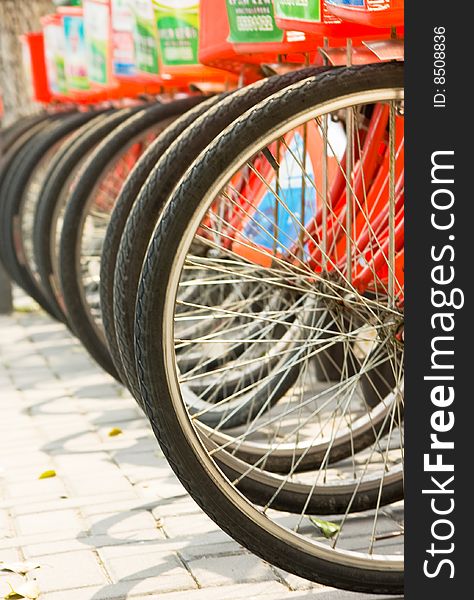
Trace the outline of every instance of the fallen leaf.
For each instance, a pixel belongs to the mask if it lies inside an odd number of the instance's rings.
[[[0,564],[0,571],[6,571],[13,572],[22,575],[41,567],[38,564],[29,562],[5,562],[1,561]]]
[[[114,428],[110,430],[108,434],[110,438],[111,437],[114,437],[119,435],[123,433],[121,429],[119,428]]]
[[[29,304],[31,305],[15,305],[14,307],[14,311],[18,313],[28,314],[33,313],[39,312],[40,308],[38,305],[34,304]]]
[[[35,600],[40,596],[40,591],[35,581],[29,581],[31,582],[26,582],[14,587],[9,583],[7,582],[11,590],[8,594],[4,596],[4,600],[11,600],[25,598],[29,600]]]
[[[309,517],[311,522],[320,530],[324,537],[330,539],[338,533],[340,529],[340,525],[332,522],[319,519],[315,517]]]
[[[47,470],[43,472],[39,477],[40,480],[43,479],[51,478],[56,477],[56,471],[54,470]]]

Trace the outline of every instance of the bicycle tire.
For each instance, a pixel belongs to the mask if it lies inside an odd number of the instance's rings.
[[[114,278],[117,256],[123,231],[132,206],[154,165],[178,135],[200,115],[216,102],[222,96],[214,96],[205,100],[205,96],[200,103],[186,112],[169,126],[146,150],[137,163],[124,184],[113,210],[107,229],[102,252],[100,278],[100,299],[103,323],[108,346],[112,360],[122,382],[128,385],[128,380],[123,366],[119,347],[117,341],[113,308]]]
[[[66,186],[77,171],[88,154],[99,143],[116,127],[135,112],[131,109],[121,109],[110,113],[102,114],[85,125],[77,132],[78,137],[72,140],[64,152],[59,154],[52,164],[40,196],[35,217],[34,240],[34,246],[40,280],[43,287],[53,305],[64,315],[65,320],[72,329],[67,316],[60,288],[57,269],[53,266],[57,259],[53,258],[59,206],[63,199],[63,195],[68,193]]]
[[[117,340],[119,352],[130,389],[136,399],[140,393],[136,371],[134,347],[134,321],[136,294],[144,257],[157,220],[164,205],[190,164],[222,130],[254,105],[285,87],[308,77],[325,71],[328,67],[310,67],[305,69],[271,77],[246,87],[228,96],[200,117],[176,139],[162,158],[154,168],[131,209],[120,243],[114,280],[114,289],[113,298]]]
[[[374,560],[362,562],[335,552],[333,555],[315,550],[289,537],[276,527],[270,527],[257,510],[231,492],[231,486],[215,464],[208,458],[196,433],[177,404],[174,368],[167,345],[170,341],[170,311],[174,311],[175,289],[170,284],[172,269],[180,268],[176,263],[187,227],[199,205],[226,166],[232,164],[259,135],[276,130],[276,124],[308,111],[312,106],[355,93],[381,89],[403,88],[403,64],[388,63],[334,70],[290,87],[275,95],[227,129],[190,168],[168,203],[155,231],[148,250],[138,292],[136,322],[136,341],[137,367],[143,400],[154,432],[168,461],[181,482],[205,512],[226,532],[254,553],[277,566],[300,576],[324,584],[359,592],[396,594],[403,592],[403,562],[381,563]]]
[[[38,138],[36,143],[30,147],[22,158],[14,172],[6,198],[3,214],[3,225],[4,247],[8,263],[16,281],[20,284],[23,289],[54,317],[61,320],[63,314],[55,312],[55,307],[51,305],[48,297],[30,274],[26,266],[26,258],[23,251],[20,227],[21,215],[24,204],[24,193],[30,180],[33,176],[35,169],[48,151],[57,143],[63,142],[69,134],[79,127],[92,117],[93,113],[74,113],[57,122],[48,130],[41,133]]]
[[[80,237],[91,193],[102,173],[112,161],[132,139],[163,121],[176,117],[194,105],[198,101],[195,96],[164,104],[154,104],[146,107],[133,115],[110,133],[87,159],[67,205],[61,234],[59,258],[61,288],[67,312],[73,329],[87,350],[101,367],[120,382],[120,377],[115,368],[108,349],[105,336],[100,334],[94,326],[87,306],[83,298],[80,277]]]

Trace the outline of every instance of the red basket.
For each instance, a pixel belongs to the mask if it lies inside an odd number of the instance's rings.
[[[252,52],[245,53],[239,46],[229,41],[230,33],[228,14],[225,0],[200,0],[200,9],[199,52],[199,60],[203,64],[244,76],[245,83],[261,78],[260,65],[267,63],[277,63],[280,55],[276,52],[269,52],[264,44],[252,46]]]
[[[336,16],[347,21],[378,28],[395,27],[403,27],[404,23],[404,0],[327,0],[328,9]]]
[[[390,37],[390,30],[381,31],[364,24],[343,21],[328,10],[329,6],[327,0],[301,0],[297,6],[287,0],[273,0],[277,25],[284,30],[300,30],[324,38],[339,40],[350,38],[354,40],[385,38]]]
[[[49,103],[52,97],[51,92],[49,87],[45,56],[44,36],[42,32],[36,33],[28,33],[19,37],[22,44],[24,64],[27,78],[30,84],[32,99],[36,102],[45,103]]]
[[[212,12],[217,7],[216,3],[202,5],[194,0],[190,0],[187,7],[184,1],[179,7],[171,0],[161,0],[155,6],[155,19],[157,30],[159,49],[160,76],[165,80],[180,85],[203,82],[226,84],[236,81],[235,77],[227,72],[208,64],[203,64],[200,60],[203,53],[200,49],[201,42],[209,39],[209,18],[213,23],[213,27],[217,29],[217,24],[225,26],[221,14]],[[211,44],[215,44],[216,38],[218,46],[223,40],[218,31],[216,35],[211,33]],[[200,32],[203,23],[206,30],[203,36]]]
[[[322,35],[309,35],[302,30],[292,27],[288,31],[280,27],[275,17],[274,7],[272,3],[250,4],[244,0],[227,0],[226,4],[230,33],[229,39],[238,54],[255,54],[270,53],[279,60],[285,55],[287,62],[290,54],[295,62],[300,62],[307,60],[301,56],[310,53],[315,53],[322,44]]]
[[[190,2],[195,11],[189,11],[191,18],[194,22],[185,27],[178,27],[180,19],[185,11],[181,8],[177,8],[171,0],[165,0],[156,6],[151,0],[142,0],[139,4],[135,3],[133,12],[135,23],[133,28],[134,36],[135,56],[138,78],[148,84],[156,85],[170,89],[187,89],[190,84],[205,82],[223,84],[236,80],[235,76],[218,69],[200,63],[197,50],[199,42],[198,34],[199,26],[199,15],[195,9],[198,4],[194,1]],[[167,60],[171,52],[175,53],[177,60]],[[164,10],[162,6],[167,2],[170,6]],[[167,22],[171,25],[166,28],[162,25]],[[178,37],[185,35],[182,40]]]

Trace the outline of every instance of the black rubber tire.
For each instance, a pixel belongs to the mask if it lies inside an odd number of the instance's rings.
[[[191,97],[180,100],[161,104],[156,103],[143,108],[112,131],[88,157],[80,172],[80,176],[73,190],[65,211],[60,243],[59,259],[61,288],[69,321],[74,331],[93,358],[110,374],[120,382],[120,377],[115,368],[107,346],[105,335],[100,335],[93,323],[89,312],[89,308],[83,300],[81,289],[80,262],[80,243],[83,223],[86,217],[91,192],[107,166],[114,160],[135,136],[145,132],[151,127],[165,120],[177,117],[200,101],[201,97]]]
[[[65,321],[69,323],[59,287],[59,281],[56,281],[53,263],[53,239],[55,239],[58,204],[61,200],[64,189],[70,180],[72,174],[77,173],[88,154],[114,129],[135,113],[136,109],[123,109],[108,112],[97,116],[78,130],[77,135],[70,142],[64,152],[59,153],[53,162],[42,190],[40,196],[35,217],[34,242],[34,247],[41,284],[50,301],[63,315]]]
[[[61,320],[67,325],[66,316],[57,301],[55,296],[52,292],[49,280],[46,280],[47,285],[44,284],[39,271],[38,256],[35,246],[35,231],[38,226],[38,210],[42,202],[44,189],[47,188],[52,179],[55,175],[55,168],[62,160],[64,156],[68,154],[75,143],[88,129],[97,125],[97,121],[103,117],[103,115],[110,111],[90,109],[90,116],[85,123],[68,135],[67,142],[62,144],[56,151],[49,165],[44,178],[44,183],[39,193],[35,210],[33,232],[33,249],[35,265],[35,277],[38,281],[41,288],[48,300],[56,315],[61,315]],[[53,201],[57,203],[57,197]]]
[[[122,382],[128,386],[127,378],[122,363],[120,351],[117,343],[113,309],[114,277],[118,252],[122,235],[128,216],[133,205],[152,168],[175,139],[202,114],[217,102],[224,94],[206,99],[204,96],[201,102],[196,106],[177,119],[151,144],[140,158],[127,179],[115,204],[107,230],[102,251],[100,278],[100,299],[102,318],[108,346],[112,360]]]
[[[52,120],[48,118],[37,123],[23,132],[10,143],[8,147],[3,147],[3,152],[0,156],[0,211],[2,207],[5,191],[8,186],[9,174],[10,168],[18,153],[22,151],[34,138],[38,134],[46,127],[51,124]]]
[[[144,265],[138,293],[136,317],[136,342],[137,368],[143,401],[154,432],[168,461],[179,479],[202,509],[226,532],[251,551],[277,566],[302,577],[328,585],[359,592],[395,594],[403,593],[403,570],[385,571],[367,567],[361,568],[324,559],[297,545],[295,540],[284,540],[239,508],[225,490],[225,479],[215,470],[212,474],[192,445],[199,443],[192,433],[187,434],[181,425],[168,382],[167,358],[169,349],[164,347],[166,304],[174,295],[176,290],[167,288],[184,233],[198,206],[220,174],[232,165],[235,159],[267,131],[299,114],[303,114],[317,104],[353,93],[368,90],[403,87],[403,64],[389,63],[367,66],[336,69],[292,86],[270,98],[226,130],[199,158],[189,170],[169,201],[152,237]]]
[[[12,168],[18,155],[28,150],[28,146],[33,142],[35,136],[39,134],[50,122],[46,121],[37,124],[22,134],[12,142],[0,157],[0,219],[1,219],[7,191],[9,186],[9,182],[14,172]],[[2,258],[2,245],[0,239],[0,261]],[[0,225],[1,228],[1,220]]]
[[[35,137],[48,127],[53,126],[56,121],[62,117],[62,115],[51,115],[46,113],[40,117],[42,118],[34,119],[31,125],[25,128],[19,128],[20,132],[18,136],[12,136],[8,145],[3,148],[3,153],[0,157],[0,232],[1,230],[2,214],[5,202],[5,196],[8,189],[17,169],[17,165],[21,163],[24,153],[28,153],[31,145],[35,144]],[[7,265],[4,263],[7,259],[3,254],[3,248],[2,239],[0,236],[0,262],[8,273]]]
[[[37,124],[45,120],[49,119],[49,115],[45,112],[39,112],[41,113],[20,117],[14,122],[8,126],[0,130],[0,155],[6,153],[14,142],[26,132]]]
[[[279,76],[273,76],[246,87],[228,96],[200,117],[176,139],[163,157],[154,168],[131,210],[121,240],[114,279],[114,289],[113,296],[117,343],[129,389],[140,404],[140,392],[136,371],[134,347],[134,322],[136,295],[140,275],[148,244],[161,211],[166,202],[188,167],[207,146],[230,124],[254,105],[278,91],[298,81],[325,71],[327,67],[311,67]]]
[[[71,114],[55,122],[36,136],[35,143],[30,145],[22,155],[17,157],[11,169],[12,175],[5,196],[2,214],[2,239],[6,261],[10,274],[15,281],[50,314],[61,321],[63,315],[57,312],[50,302],[47,294],[45,294],[38,283],[31,275],[26,265],[26,258],[24,254],[21,233],[21,215],[24,204],[24,193],[35,169],[47,152],[58,143],[67,142],[68,135],[93,117],[93,113],[86,112]]]

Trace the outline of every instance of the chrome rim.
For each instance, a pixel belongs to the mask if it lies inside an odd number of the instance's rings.
[[[191,414],[186,402],[186,380],[179,371],[179,355],[184,340],[175,336],[175,321],[183,317],[182,305],[178,312],[180,282],[190,258],[195,261],[191,245],[198,240],[216,250],[216,239],[224,240],[229,233],[221,216],[226,207],[235,207],[235,199],[229,198],[228,184],[244,164],[260,180],[254,157],[260,152],[265,157],[276,141],[289,146],[287,134],[295,129],[317,131],[325,141],[325,152],[335,157],[342,156],[332,144],[328,129],[345,117],[344,126],[352,122],[353,134],[344,138],[353,140],[352,157],[357,156],[357,145],[362,150],[360,119],[366,107],[384,106],[388,112],[385,140],[388,156],[388,202],[383,221],[389,223],[385,237],[378,239],[385,231],[364,213],[369,193],[362,184],[362,195],[354,189],[356,158],[351,158],[351,168],[344,178],[347,208],[342,214],[335,211],[321,190],[329,190],[329,167],[323,163],[317,186],[304,165],[308,152],[292,161],[301,169],[300,178],[306,182],[299,187],[300,209],[299,215],[283,198],[278,179],[269,186],[263,182],[275,199],[274,219],[283,209],[297,227],[297,238],[281,252],[281,238],[262,226],[262,220],[252,219],[273,243],[273,248],[255,251],[254,239],[247,246],[252,252],[256,272],[261,268],[258,259],[271,257],[265,272],[273,290],[290,287],[309,299],[325,300],[325,316],[334,314],[334,302],[345,309],[322,327],[312,323],[299,327],[307,333],[305,344],[313,349],[313,353],[306,351],[302,362],[309,365],[313,356],[328,348],[327,335],[333,336],[331,344],[343,342],[346,346],[341,372],[344,376],[346,408],[339,402],[339,425],[331,425],[333,431],[345,423],[350,431],[352,421],[347,422],[347,408],[356,396],[353,384],[361,385],[361,378],[373,384],[373,369],[389,364],[389,377],[376,373],[388,387],[377,383],[375,391],[384,390],[366,409],[366,420],[375,412],[385,412],[387,427],[380,428],[373,443],[351,457],[348,473],[356,474],[352,484],[355,495],[368,478],[376,481],[381,499],[385,481],[394,475],[402,478],[403,454],[403,284],[398,278],[399,254],[396,227],[400,220],[395,151],[396,119],[402,117],[403,90],[393,89],[357,93],[326,102],[299,115],[259,139],[235,160],[207,192],[181,240],[170,277],[165,301],[162,342],[169,389],[179,423],[195,453],[221,492],[256,524],[292,546],[329,561],[374,570],[403,571],[403,503],[382,506],[380,501],[367,513],[351,514],[350,502],[344,514],[334,515],[330,522],[336,524],[337,533],[326,540],[320,527],[308,521],[305,511],[295,514],[274,511],[270,503],[261,508],[250,502],[224,474],[218,459],[219,453],[232,457],[221,432],[216,445],[212,432],[198,424],[199,414]],[[305,223],[309,186],[315,187],[314,198],[321,198],[325,224],[332,217],[336,219],[340,234],[340,259],[336,261],[330,228],[322,226],[317,241]],[[304,472],[297,482],[315,487],[330,476],[327,460],[324,468]],[[365,232],[369,238],[364,247],[376,259],[381,252],[386,270],[367,263],[365,253],[359,250],[361,237]],[[287,405],[285,416],[298,410],[305,401],[303,392],[298,389],[298,408],[291,407],[286,398],[280,399],[275,408]],[[307,267],[314,258],[309,249],[310,240],[319,252],[319,273]],[[373,277],[373,284],[360,291],[360,273],[365,267]],[[242,253],[235,253],[235,234],[232,249],[225,252],[227,268],[230,261],[242,261]],[[364,227],[357,232],[357,213],[366,217]],[[282,477],[289,483],[295,483],[296,469]],[[357,371],[350,376],[349,355],[357,365]],[[356,522],[358,532],[363,525],[365,537],[353,536]],[[328,385],[319,398],[330,392],[334,398],[334,386]],[[332,473],[331,485],[339,478],[347,485],[340,473]],[[243,447],[238,435],[224,434]],[[213,338],[213,343],[229,343],[228,339]],[[265,444],[268,452],[268,441],[252,440],[253,444]],[[249,472],[257,472],[255,465],[248,465]],[[308,378],[309,366],[300,372]],[[264,416],[269,427],[270,410]],[[251,204],[255,216],[260,208]],[[340,157],[336,165],[343,171]],[[263,467],[261,476],[269,476]],[[181,345],[178,353],[175,344]]]

